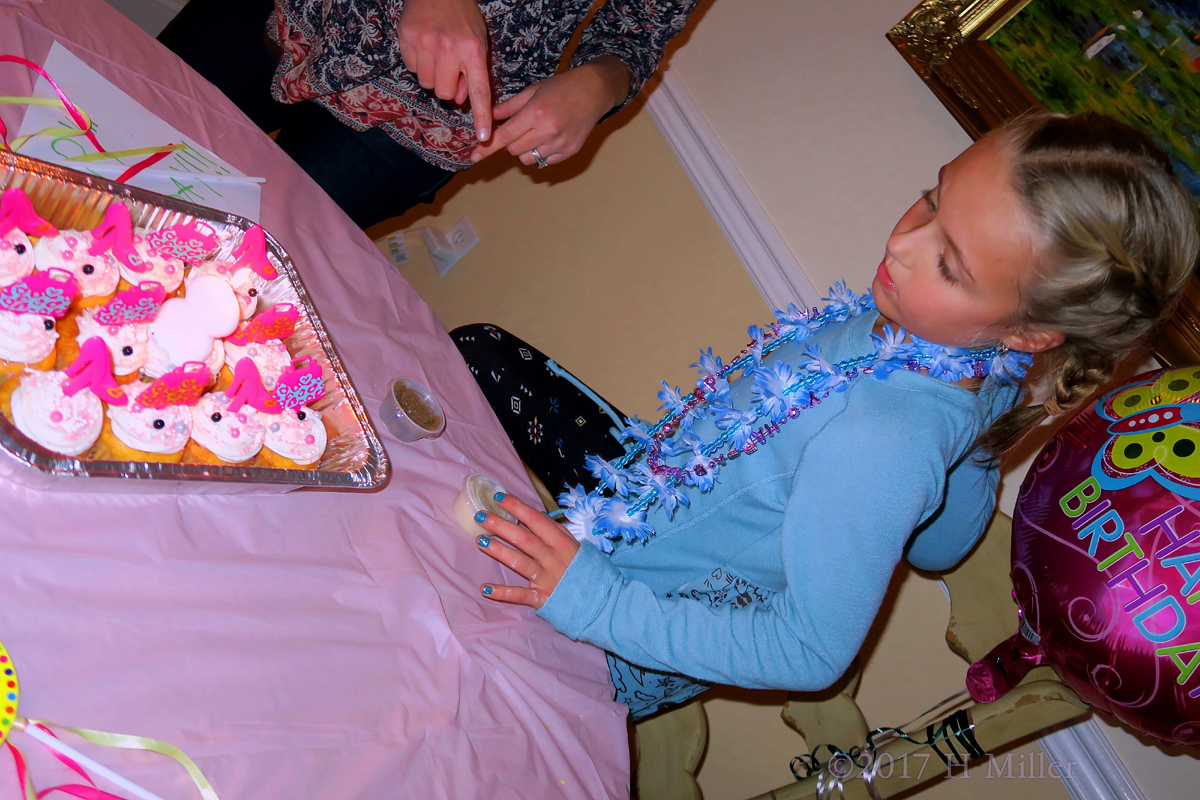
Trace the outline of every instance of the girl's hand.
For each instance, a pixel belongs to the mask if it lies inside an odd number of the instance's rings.
[[[494,119],[506,121],[498,127],[491,142],[477,146],[470,157],[476,163],[505,147],[525,165],[534,165],[535,159],[531,151],[536,148],[549,165],[561,162],[579,151],[600,118],[625,100],[629,90],[630,74],[628,67],[614,56],[601,56],[591,62],[531,85],[494,108]]]
[[[405,66],[416,75],[419,83],[424,89],[433,91],[439,99],[460,105],[470,98],[477,138],[483,142],[489,138],[492,121],[492,101],[488,60],[488,30],[475,0],[405,0],[398,25],[398,44]]]
[[[498,516],[478,512],[486,518],[475,520],[492,535],[479,537],[477,544],[483,552],[505,565],[529,581],[529,587],[485,584],[480,587],[484,596],[497,601],[540,608],[555,589],[580,546],[567,530],[540,511],[532,508],[512,497],[498,494],[496,498],[501,507],[518,519],[524,526],[514,524]]]

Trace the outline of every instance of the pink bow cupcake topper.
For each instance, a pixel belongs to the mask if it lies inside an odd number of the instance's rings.
[[[191,406],[196,404],[204,393],[211,376],[209,369],[203,362],[190,361],[157,379],[137,396],[136,402],[145,407],[159,409],[169,406]]]
[[[277,303],[256,316],[239,330],[227,338],[227,341],[238,346],[245,346],[251,343],[261,343],[274,339],[283,339],[293,334],[298,318],[298,310],[294,305],[287,303]]]
[[[194,220],[190,223],[174,225],[146,235],[146,241],[151,249],[162,257],[178,259],[192,266],[199,266],[204,260],[204,256],[214,250],[219,245],[215,229],[209,224],[200,220]]]
[[[246,403],[258,411],[269,414],[279,414],[283,411],[278,399],[266,391],[257,366],[251,358],[242,358],[235,367],[233,380],[226,393],[229,411],[236,412]]]
[[[133,240],[133,228],[129,209],[123,203],[113,202],[107,209],[102,223],[92,231],[94,239],[87,251],[92,255],[101,255],[107,250],[111,250],[113,256],[133,271],[139,273],[147,271],[150,267],[136,251]]]
[[[42,236],[53,236],[59,232],[55,226],[37,215],[30,200],[23,190],[16,188],[11,188],[4,191],[0,198],[0,237],[6,235],[14,228],[18,228],[27,234]]]
[[[99,337],[93,337],[82,343],[79,356],[73,364],[63,371],[68,379],[63,384],[63,393],[67,396],[73,396],[85,388],[89,390],[100,399],[113,405],[125,405],[129,400],[112,375],[111,355],[105,342]]]
[[[278,276],[278,272],[267,256],[265,233],[261,226],[255,224],[246,230],[242,241],[232,253],[237,267],[249,267],[265,280],[275,280]]]
[[[146,281],[119,293],[106,304],[95,312],[94,319],[102,325],[111,326],[151,322],[166,299],[166,291],[162,285],[153,281]]]
[[[291,409],[310,404],[323,397],[325,393],[324,383],[322,379],[321,367],[314,360],[306,358],[293,359],[290,369],[284,371],[277,380],[274,392],[277,399],[284,409]]]
[[[46,272],[35,272],[0,290],[0,309],[19,314],[36,314],[60,318],[65,315],[79,289],[79,284],[71,273],[63,269],[53,268]]]

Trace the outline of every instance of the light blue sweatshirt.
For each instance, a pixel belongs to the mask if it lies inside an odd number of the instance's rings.
[[[670,521],[659,504],[647,518],[658,532],[646,543],[620,543],[610,556],[585,543],[539,614],[566,636],[595,644],[643,668],[686,675],[701,681],[750,687],[811,691],[829,686],[849,667],[877,613],[895,567],[904,556],[919,569],[946,570],[969,552],[994,511],[998,469],[978,462],[970,452],[977,436],[1016,401],[1018,386],[987,378],[978,393],[903,369],[882,380],[865,375],[787,423],[755,453],[728,462],[710,493],[689,489],[690,508],[679,508]],[[769,357],[797,365],[805,345],[816,342],[830,363],[873,352],[870,334],[878,315],[872,311],[824,329],[803,344],[788,344]],[[731,393],[737,408],[749,407],[753,378],[732,381]],[[710,441],[718,434],[711,417],[694,424],[700,439]]]

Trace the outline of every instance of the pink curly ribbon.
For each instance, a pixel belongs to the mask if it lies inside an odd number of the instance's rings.
[[[16,747],[10,741],[6,743],[10,751],[14,761],[18,780],[21,787],[21,796],[27,800],[34,800],[36,796],[34,788],[28,774],[27,765],[24,757]]]
[[[95,136],[89,123],[79,110],[69,99],[58,85],[42,67],[22,57],[10,55],[0,55],[0,62],[13,62],[24,66],[32,70],[47,81],[54,90],[62,102],[65,109],[79,128],[99,152],[106,152]],[[5,149],[11,149],[8,143],[7,128],[0,119],[0,138],[3,142]]]

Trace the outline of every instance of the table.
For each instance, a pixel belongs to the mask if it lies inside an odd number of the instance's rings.
[[[251,175],[264,176],[262,223],[291,253],[367,407],[374,414],[390,377],[408,374],[429,386],[442,401],[449,423],[441,440],[406,445],[379,429],[393,464],[392,481],[377,493],[300,492],[258,497],[42,493],[0,480],[0,637],[13,656],[22,680],[21,712],[64,724],[155,737],[179,746],[196,760],[224,800],[391,798],[626,797],[629,771],[624,707],[614,703],[603,652],[563,638],[529,610],[482,600],[477,585],[511,578],[457,529],[449,509],[465,474],[478,470],[494,475],[519,496],[538,502],[514,452],[457,351],[433,314],[369,241],[316,186],[221,94],[102,0],[0,1],[0,51],[41,62],[54,38],[163,119]],[[82,745],[90,754],[169,800],[198,797],[184,771],[166,757]],[[32,740],[13,733],[43,786],[66,782],[69,774]],[[0,94],[30,94],[35,76],[12,64],[0,65]],[[18,794],[11,766],[0,767],[0,795]],[[22,110],[4,106],[0,114],[14,131]]]

